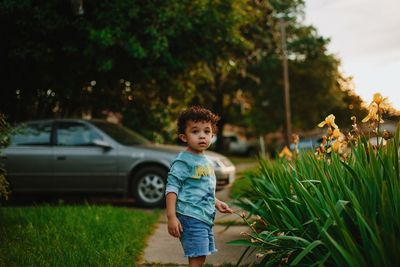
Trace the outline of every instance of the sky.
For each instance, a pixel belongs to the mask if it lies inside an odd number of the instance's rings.
[[[400,111],[400,0],[305,0],[306,7],[305,12],[305,22],[314,26],[320,35],[332,39],[327,49],[341,60],[342,71],[348,76],[354,76],[355,91],[367,104],[372,100],[372,96],[375,92],[379,92],[388,99],[396,109]]]

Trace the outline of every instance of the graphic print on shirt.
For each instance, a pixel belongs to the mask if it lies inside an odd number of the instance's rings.
[[[213,202],[215,197],[212,193],[213,191],[213,190],[210,186],[208,189],[208,193],[203,196],[200,200],[199,203],[209,202]]]
[[[206,165],[198,165],[194,166],[194,170],[195,174],[190,178],[196,179],[200,179],[203,176],[214,176],[213,168],[208,164],[204,164]]]

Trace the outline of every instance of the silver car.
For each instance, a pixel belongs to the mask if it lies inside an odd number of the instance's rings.
[[[171,162],[184,147],[180,146],[154,144],[138,134],[120,125],[101,120],[62,119],[33,121],[22,124],[14,135],[10,135],[9,146],[0,153],[0,162],[7,172],[7,176],[12,191],[17,192],[110,192],[133,196],[139,204],[148,207],[158,207],[164,205],[164,196],[167,175]],[[225,156],[212,152],[207,152],[208,157],[212,160],[217,178],[217,190],[226,186],[234,179],[235,171],[234,165]]]

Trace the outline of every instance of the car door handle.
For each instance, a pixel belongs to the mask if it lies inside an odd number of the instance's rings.
[[[66,156],[57,156],[56,159],[59,160],[66,160]]]

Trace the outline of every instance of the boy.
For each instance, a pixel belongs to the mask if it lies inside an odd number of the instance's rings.
[[[216,179],[211,163],[203,152],[210,146],[211,140],[217,129],[216,124],[220,118],[207,109],[199,107],[191,107],[181,113],[178,119],[178,132],[180,140],[187,144],[187,149],[179,154],[172,164],[168,176],[166,192],[166,202],[169,234],[180,239],[184,251],[184,255],[189,258],[189,267],[203,266],[207,255],[216,252],[214,236],[212,229],[213,223],[215,216],[215,209],[223,213],[233,213],[227,204],[219,200],[215,196]]]

